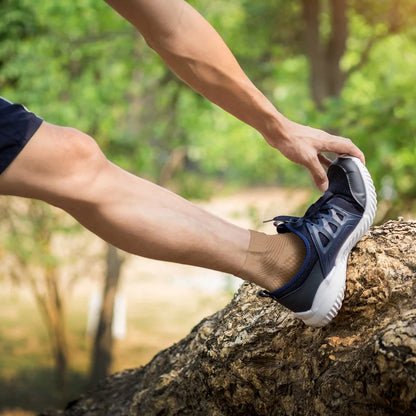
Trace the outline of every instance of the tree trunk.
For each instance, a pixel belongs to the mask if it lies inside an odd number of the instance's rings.
[[[331,32],[327,38],[322,35],[321,24],[321,0],[302,0],[304,29],[306,53],[309,62],[310,82],[310,89],[314,100],[318,108],[322,109],[325,98],[339,97],[345,82],[346,76],[340,66],[340,61],[345,52],[348,33],[347,5],[346,0],[330,0],[330,22]]]
[[[55,372],[56,388],[63,402],[68,399],[67,392],[68,349],[67,332],[66,333],[65,310],[63,300],[59,288],[59,281],[56,268],[48,268],[45,272],[43,285],[41,290],[39,287],[38,280],[30,274],[30,271],[25,270],[33,294],[46,327],[49,337],[55,365]],[[25,268],[25,263],[20,263]]]
[[[112,359],[113,341],[112,328],[115,297],[116,296],[122,262],[117,249],[108,243],[107,258],[107,269],[101,307],[100,316],[94,343],[92,354],[90,377],[90,384],[93,385],[110,374]]]
[[[69,416],[122,415],[191,415],[195,416],[280,415],[416,415],[416,222],[391,221],[368,232],[352,251],[349,261],[346,297],[340,313],[330,325],[320,329],[308,328],[277,303],[256,296],[257,286],[244,284],[230,304],[220,311],[199,323],[185,339],[156,355],[152,361],[144,367],[118,373],[104,380],[91,391],[69,405],[65,411],[48,414]]]
[[[65,321],[64,305],[63,304],[62,297],[59,292],[58,283],[58,277],[55,269],[46,272],[46,280],[48,304],[49,313],[50,329],[52,339],[52,343],[54,355],[57,386],[58,390],[63,398],[67,399],[67,381],[68,359],[68,346]]]

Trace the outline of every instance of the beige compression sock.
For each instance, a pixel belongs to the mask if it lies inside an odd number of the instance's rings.
[[[300,268],[304,260],[306,253],[306,249],[304,244],[300,237],[292,233],[270,235],[250,230],[250,241],[248,250],[244,265],[237,276],[254,283],[270,291],[276,290],[291,280]]]

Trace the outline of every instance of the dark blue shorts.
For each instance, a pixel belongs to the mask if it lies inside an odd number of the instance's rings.
[[[23,106],[19,104],[13,104],[0,96],[0,174],[8,167],[17,156],[40,126],[43,120],[30,112]]]

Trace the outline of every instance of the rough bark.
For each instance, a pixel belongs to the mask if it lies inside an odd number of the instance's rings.
[[[257,287],[245,283],[228,306],[204,320],[183,340],[158,354],[145,367],[124,371],[107,378],[91,391],[69,405],[67,410],[48,414],[69,416],[88,415],[202,415],[206,416],[261,415],[416,415],[416,221],[391,221],[368,232],[352,251],[349,261],[347,287],[344,305],[339,314],[331,324],[321,329],[312,329],[295,319],[282,307],[272,301],[256,296]]]

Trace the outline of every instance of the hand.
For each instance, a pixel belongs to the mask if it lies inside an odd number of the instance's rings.
[[[277,148],[285,157],[294,162],[302,165],[308,168],[316,185],[321,191],[325,191],[328,187],[328,181],[326,173],[322,165],[328,167],[332,162],[321,152],[332,152],[338,154],[347,154],[357,157],[365,164],[365,159],[364,155],[358,147],[354,145],[350,139],[329,134],[321,130],[299,124],[285,119],[279,134],[265,135],[266,141],[273,147]]]

